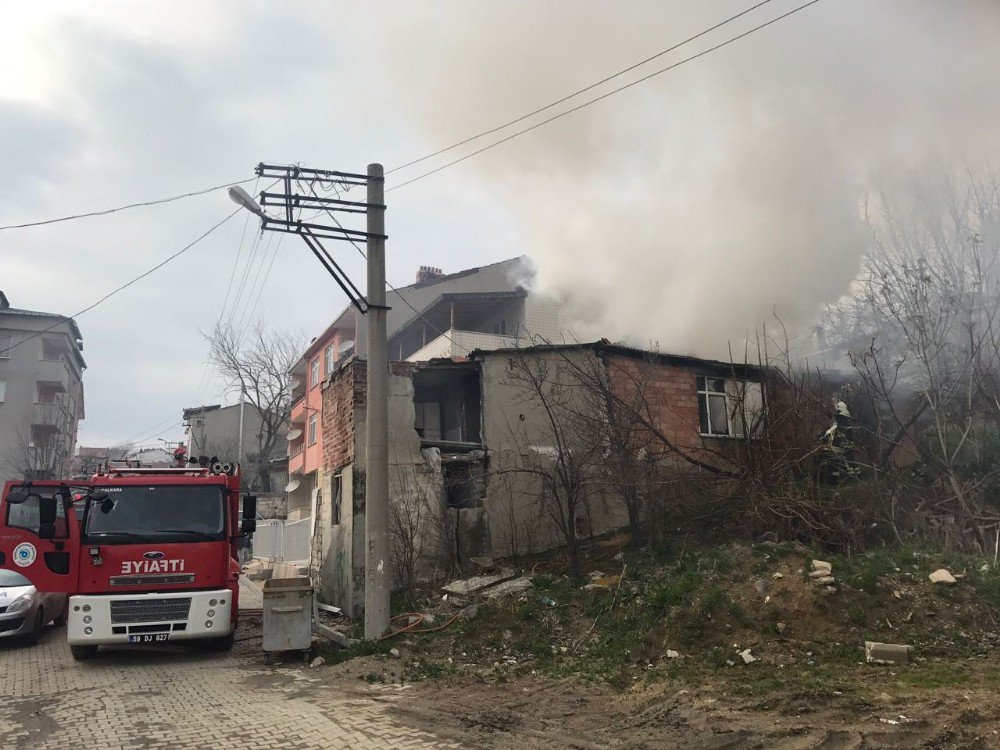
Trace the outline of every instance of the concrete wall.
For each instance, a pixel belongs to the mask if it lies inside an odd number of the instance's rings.
[[[82,375],[83,366],[73,327],[67,322],[60,323],[42,335],[29,339],[56,323],[55,317],[22,315],[0,309],[0,374],[0,381],[4,381],[3,399],[0,403],[0,480],[12,479],[20,476],[24,466],[23,451],[32,440],[31,427],[32,423],[56,425],[55,450],[36,449],[32,458],[39,462],[34,468],[53,468],[56,476],[68,476],[75,450],[78,424],[84,413]],[[64,391],[53,404],[38,404],[38,382],[60,383]],[[52,359],[44,359],[44,343],[49,339],[67,348],[68,354]],[[8,333],[13,346],[8,350]],[[57,459],[58,466],[48,466]]]
[[[555,379],[568,356],[580,367],[589,368],[600,365],[591,349],[563,353],[541,352],[485,353],[482,358],[483,420],[483,442],[489,456],[489,476],[484,506],[494,555],[511,555],[546,550],[563,543],[562,534],[543,504],[543,483],[539,476],[527,470],[551,471],[556,448],[551,426],[541,402],[511,370],[509,364],[511,357],[525,357],[532,366],[541,361],[549,369],[550,377]],[[627,516],[623,506],[612,497],[597,494],[591,498],[589,504],[590,514],[582,518],[580,531],[583,536],[603,533],[627,525]],[[586,408],[581,396],[574,395],[571,387],[564,413]]]

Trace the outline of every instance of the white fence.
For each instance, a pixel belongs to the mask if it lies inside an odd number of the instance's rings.
[[[252,553],[254,558],[264,558],[275,562],[308,561],[310,556],[310,539],[311,517],[290,523],[280,519],[258,520],[252,544]]]

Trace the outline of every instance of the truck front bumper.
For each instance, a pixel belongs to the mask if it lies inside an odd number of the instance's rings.
[[[159,592],[146,594],[78,595],[70,597],[68,611],[68,642],[72,645],[102,645],[172,641],[212,638],[228,635],[232,630],[232,592],[226,589],[206,591]]]

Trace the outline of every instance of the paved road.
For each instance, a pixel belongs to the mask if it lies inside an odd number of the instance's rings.
[[[355,687],[327,680],[323,668],[311,669],[291,660],[265,668],[260,649],[259,622],[246,617],[237,636],[243,639],[229,655],[178,647],[142,650],[119,649],[103,652],[91,662],[73,662],[63,631],[50,626],[37,647],[24,647],[0,639],[0,748],[86,748],[90,750],[177,748],[277,748],[332,749],[405,748],[415,750],[459,747],[454,744],[409,727],[389,716],[384,691],[376,702]]]

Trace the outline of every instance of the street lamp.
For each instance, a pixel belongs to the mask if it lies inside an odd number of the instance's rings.
[[[228,188],[228,192],[229,196],[234,202],[250,211],[260,217],[266,219],[267,217],[262,209],[250,194],[237,184]]]

